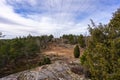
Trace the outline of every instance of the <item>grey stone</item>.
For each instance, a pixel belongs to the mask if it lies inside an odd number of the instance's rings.
[[[0,80],[85,80],[83,75],[81,78],[81,76],[76,74],[72,72],[71,71],[70,66],[67,64],[63,62],[56,61],[54,64],[46,65],[42,66],[40,70],[35,70],[33,69],[29,71],[27,70],[28,71],[19,72],[21,73],[12,74],[6,77],[1,78]]]

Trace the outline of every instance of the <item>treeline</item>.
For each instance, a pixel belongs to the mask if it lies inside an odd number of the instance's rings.
[[[85,48],[86,44],[86,42],[85,42],[87,37],[82,35],[83,34],[77,35],[70,34],[68,35],[63,34],[65,35],[61,36],[62,39],[66,41],[63,42],[71,44],[79,44],[81,46],[79,47]]]
[[[21,39],[21,37],[13,39],[4,39],[6,40],[1,39],[0,42],[0,77],[4,76],[11,73],[20,71],[24,69],[27,69],[33,67],[38,64],[39,64],[40,61],[40,64],[42,59],[40,59],[36,60],[36,61],[34,60],[38,58],[36,57],[40,58],[44,58],[44,56],[40,55],[41,50],[45,49],[50,41],[51,41],[53,37],[52,35],[48,36],[46,35],[42,36],[38,36],[34,37],[34,36],[29,35],[26,37],[22,37]],[[43,56],[41,57],[37,57],[39,56]],[[42,62],[44,63],[43,60]]]
[[[107,25],[104,25],[100,23],[101,24],[97,25],[91,20],[92,23],[91,27],[89,24],[89,28],[90,36],[88,40],[88,44],[89,43],[86,50],[85,50],[84,54],[81,58],[81,65],[82,63],[84,67],[89,70],[89,76],[91,79],[92,80],[120,80],[120,9],[118,9],[113,15],[112,19],[110,21]]]

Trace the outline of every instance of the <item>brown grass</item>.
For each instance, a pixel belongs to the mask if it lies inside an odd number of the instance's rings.
[[[74,48],[75,45],[72,45],[62,44],[62,47],[61,44],[54,43],[50,43],[52,44],[49,44],[48,49],[43,51],[43,53],[47,55],[52,55],[50,54],[54,55],[63,56],[69,58],[74,58],[73,54]],[[80,53],[82,56],[82,54],[84,50],[85,49],[80,49]]]

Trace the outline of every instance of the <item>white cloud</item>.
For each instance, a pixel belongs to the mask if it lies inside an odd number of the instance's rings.
[[[92,19],[99,23],[99,22],[106,23],[108,22],[112,15],[112,11],[113,13],[119,6],[120,8],[119,4],[110,6],[111,5],[99,5],[101,4],[99,0],[98,1],[96,0],[0,0],[0,31],[2,31],[5,35],[9,35],[5,37],[11,38],[9,37],[21,36],[29,34],[29,33],[34,35],[49,34],[53,34],[57,35],[73,33],[74,34],[86,33],[87,29],[87,24],[90,23],[89,19]],[[15,10],[22,12],[23,13],[16,13]],[[25,9],[24,10],[24,11],[21,10]],[[77,20],[76,18],[77,16]]]

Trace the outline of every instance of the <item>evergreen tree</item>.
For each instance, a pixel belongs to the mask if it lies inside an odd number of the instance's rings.
[[[37,63],[40,61],[34,61],[37,56],[38,58],[38,54],[39,55],[43,55],[41,54],[40,53],[40,48],[42,51],[43,47],[44,46],[45,46],[44,49],[47,46],[48,42],[52,41],[50,40],[52,37],[53,36],[49,36],[43,35],[45,36],[38,36],[36,37],[29,35],[26,37],[22,37],[24,38],[19,37],[12,39],[0,39],[0,77],[7,75],[11,73],[27,69],[31,69],[30,68],[35,66],[39,64]],[[45,62],[47,64],[51,63],[50,62],[50,59],[46,58],[44,58],[46,59],[42,61]],[[3,36],[0,32],[0,37],[4,37]],[[41,56],[39,56],[39,57],[43,57]],[[8,70],[7,72],[5,71]]]
[[[84,36],[81,34],[78,38],[78,42],[80,45],[80,47],[84,48],[85,47],[85,43]]]
[[[74,56],[75,58],[79,58],[80,54],[79,46],[77,44],[74,49]]]
[[[113,18],[111,19],[109,24],[107,25],[103,25],[101,24],[97,26],[93,25],[92,24],[92,27],[90,27],[89,26],[90,36],[89,40],[88,44],[89,43],[87,47],[87,49],[81,58],[81,63],[87,68],[88,68],[91,74],[91,79],[94,80],[119,80],[120,78],[120,53],[119,55],[120,51],[120,34],[119,36],[120,32],[120,10],[118,10],[113,16]],[[94,26],[96,27],[92,28],[93,26]]]

